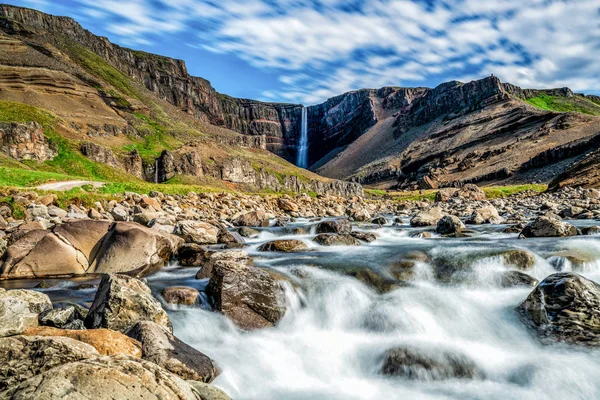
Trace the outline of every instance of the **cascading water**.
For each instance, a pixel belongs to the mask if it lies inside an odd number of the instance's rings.
[[[157,158],[155,161],[155,168],[154,179],[154,183],[157,184],[158,182],[158,178],[159,170],[158,165],[159,167],[159,161]]]
[[[303,106],[302,110],[301,125],[300,140],[297,153],[297,166],[303,168],[308,168],[308,135],[307,128],[308,124],[307,117],[307,107]]]

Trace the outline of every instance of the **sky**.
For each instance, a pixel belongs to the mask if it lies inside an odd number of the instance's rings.
[[[120,45],[185,60],[190,74],[208,79],[218,91],[234,96],[269,101],[314,104],[350,90],[388,86],[434,86],[449,80],[469,81],[494,74],[503,81],[529,88],[569,87],[579,92],[600,94],[600,0],[223,0],[1,0],[6,3],[38,9],[53,14],[73,17],[87,29]]]

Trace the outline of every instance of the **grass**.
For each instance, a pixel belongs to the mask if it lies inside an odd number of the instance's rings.
[[[136,130],[141,133],[143,139],[129,138],[135,142],[124,146],[123,150],[130,152],[137,148],[141,158],[147,162],[153,162],[154,159],[158,158],[163,150],[171,150],[180,146],[180,142],[167,132],[165,127],[153,119],[143,114],[135,113],[134,116],[136,120]]]
[[[402,191],[397,192],[371,189],[365,189],[365,194],[371,198],[383,198],[390,199],[397,202],[414,201],[419,201],[428,200],[433,201],[438,190]],[[527,191],[532,191],[540,193],[545,191],[547,189],[547,185],[543,184],[525,184],[521,185],[499,186],[481,187],[488,199],[504,198],[509,196]]]
[[[522,184],[524,185],[501,186],[483,187],[482,189],[485,193],[488,199],[503,198],[512,195],[527,191],[533,191],[539,193],[546,191],[549,185],[541,184]]]
[[[581,96],[566,97],[552,96],[543,94],[526,100],[529,103],[539,108],[546,110],[558,112],[576,112],[593,115],[600,116],[600,105],[588,99]]]
[[[0,122],[17,122],[22,123],[34,121],[39,123],[42,127],[47,128],[52,127],[56,122],[58,118],[51,113],[36,107],[25,104],[0,100]]]

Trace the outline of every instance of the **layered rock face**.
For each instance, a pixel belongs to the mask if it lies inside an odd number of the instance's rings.
[[[27,160],[44,161],[52,159],[57,154],[57,150],[48,141],[45,137],[41,126],[35,122],[30,122],[21,124],[17,123],[0,123],[0,150],[9,156],[20,161]]]

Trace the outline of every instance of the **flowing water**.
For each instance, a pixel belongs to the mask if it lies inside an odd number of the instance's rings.
[[[259,267],[271,268],[289,276],[296,289],[287,284],[289,310],[277,327],[251,332],[240,332],[226,318],[203,307],[168,307],[175,333],[182,340],[212,357],[223,371],[213,383],[224,390],[234,399],[322,400],[420,399],[600,399],[600,354],[595,350],[557,345],[542,345],[534,339],[516,315],[514,309],[531,292],[530,288],[506,289],[495,286],[491,278],[495,272],[508,269],[501,258],[491,254],[502,249],[526,249],[536,254],[536,264],[530,274],[540,280],[555,271],[550,262],[568,271],[570,265],[563,256],[570,255],[584,260],[583,275],[600,282],[600,240],[593,237],[578,237],[566,239],[517,239],[517,234],[501,234],[503,226],[477,226],[475,237],[458,239],[438,238],[425,239],[411,238],[409,234],[418,230],[406,226],[394,227],[389,225],[378,229],[362,228],[379,234],[377,241],[357,247],[321,247],[309,241],[314,235],[288,235],[288,228],[264,228],[258,237],[251,240],[248,250]],[[409,380],[381,375],[382,356],[386,350],[399,345],[406,345],[429,352],[456,351],[472,358],[485,374],[485,379]],[[381,272],[394,261],[413,251],[423,251],[436,260],[443,259],[468,265],[471,272],[469,280],[459,284],[445,285],[434,279],[433,262],[419,262],[414,284],[380,295],[359,281],[344,274],[344,270],[367,267]],[[157,297],[164,286],[183,284],[203,289],[207,282],[193,279],[198,268],[182,268],[175,265],[147,278]],[[258,245],[269,239],[296,237],[310,243],[311,251],[291,254],[257,252]],[[53,297],[68,298],[68,289],[57,288],[46,291]],[[93,296],[92,291],[71,291],[82,298]],[[309,226],[308,221],[298,221],[295,226]]]
[[[308,131],[307,108],[303,106],[302,110],[301,125],[301,132],[300,139],[297,156],[297,166],[303,168],[308,168]]]

